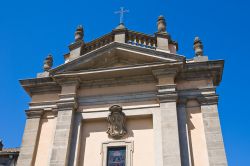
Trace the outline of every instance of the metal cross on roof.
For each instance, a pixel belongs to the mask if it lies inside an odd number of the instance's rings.
[[[115,14],[120,14],[120,24],[123,24],[124,22],[124,13],[128,13],[130,11],[123,8],[125,7],[120,7],[120,10],[115,12]]]

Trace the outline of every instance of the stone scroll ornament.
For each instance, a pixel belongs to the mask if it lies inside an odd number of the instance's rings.
[[[126,117],[124,113],[122,111],[122,107],[118,105],[114,105],[109,108],[110,114],[109,114],[107,119],[108,123],[108,128],[107,132],[109,136],[115,139],[119,139],[123,137],[127,132],[125,125],[126,121]]]

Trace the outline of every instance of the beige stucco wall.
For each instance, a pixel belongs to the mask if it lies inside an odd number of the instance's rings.
[[[49,165],[49,161],[52,149],[53,142],[55,130],[56,122],[56,118],[53,117],[53,115],[47,114],[41,119],[40,123],[41,125],[39,141],[37,147],[38,147],[37,150],[35,162],[35,166],[44,166]]]
[[[154,147],[153,130],[152,117],[138,117],[136,118],[131,118],[127,119],[127,126],[128,134],[125,140],[134,141],[133,165],[138,166],[154,166]],[[87,121],[83,122],[82,125],[81,152],[79,158],[79,166],[91,166],[89,165],[97,166],[101,166],[102,161],[101,148],[103,142],[111,141],[112,139],[108,138],[108,136],[106,132],[107,128],[107,124],[106,119],[98,119],[100,120]]]
[[[190,143],[191,161],[192,159],[193,166],[209,166],[208,155],[205,136],[204,125],[201,111],[199,103],[195,100],[191,100],[187,102],[188,121],[189,137]]]

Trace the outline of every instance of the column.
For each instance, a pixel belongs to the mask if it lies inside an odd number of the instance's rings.
[[[176,70],[166,69],[168,70],[158,70],[153,72],[157,76],[159,85],[157,86],[158,88],[158,98],[160,103],[161,121],[162,143],[163,162],[163,166],[181,166],[180,146],[178,129],[177,108],[177,99],[176,86],[174,83],[174,79],[176,74]]]
[[[200,98],[202,116],[203,116],[204,127],[206,140],[208,152],[209,165],[218,166],[227,166],[227,161],[224,146],[221,130],[218,112],[218,107],[217,105],[218,99],[217,95],[210,97],[203,97],[201,100]]]
[[[40,122],[41,117],[43,112],[43,110],[27,110],[26,112],[27,118],[24,132],[22,142],[20,153],[19,158],[18,156],[17,166],[30,166],[34,164],[35,155],[36,155],[37,142],[39,138]]]
[[[70,150],[72,131],[73,125],[74,111],[75,111],[77,107],[76,96],[77,83],[68,83],[62,85],[62,92],[59,96],[60,98],[58,103],[57,104],[58,108],[58,112],[56,128],[51,157],[50,162],[50,166],[63,166],[68,165]]]
[[[186,104],[186,99],[180,99],[178,103],[178,120],[179,132],[180,146],[181,160],[182,166],[191,166],[190,159],[190,150],[189,145],[188,130],[187,121]]]

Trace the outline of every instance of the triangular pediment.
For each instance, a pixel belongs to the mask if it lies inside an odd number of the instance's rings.
[[[128,45],[129,44],[119,43],[114,42],[105,46],[83,55],[69,62],[59,66],[51,70],[51,73],[62,73],[79,71],[83,71],[101,69],[119,67],[123,67],[140,65],[164,62],[173,62],[182,61],[186,58],[179,55],[158,51],[151,49],[134,46]]]

